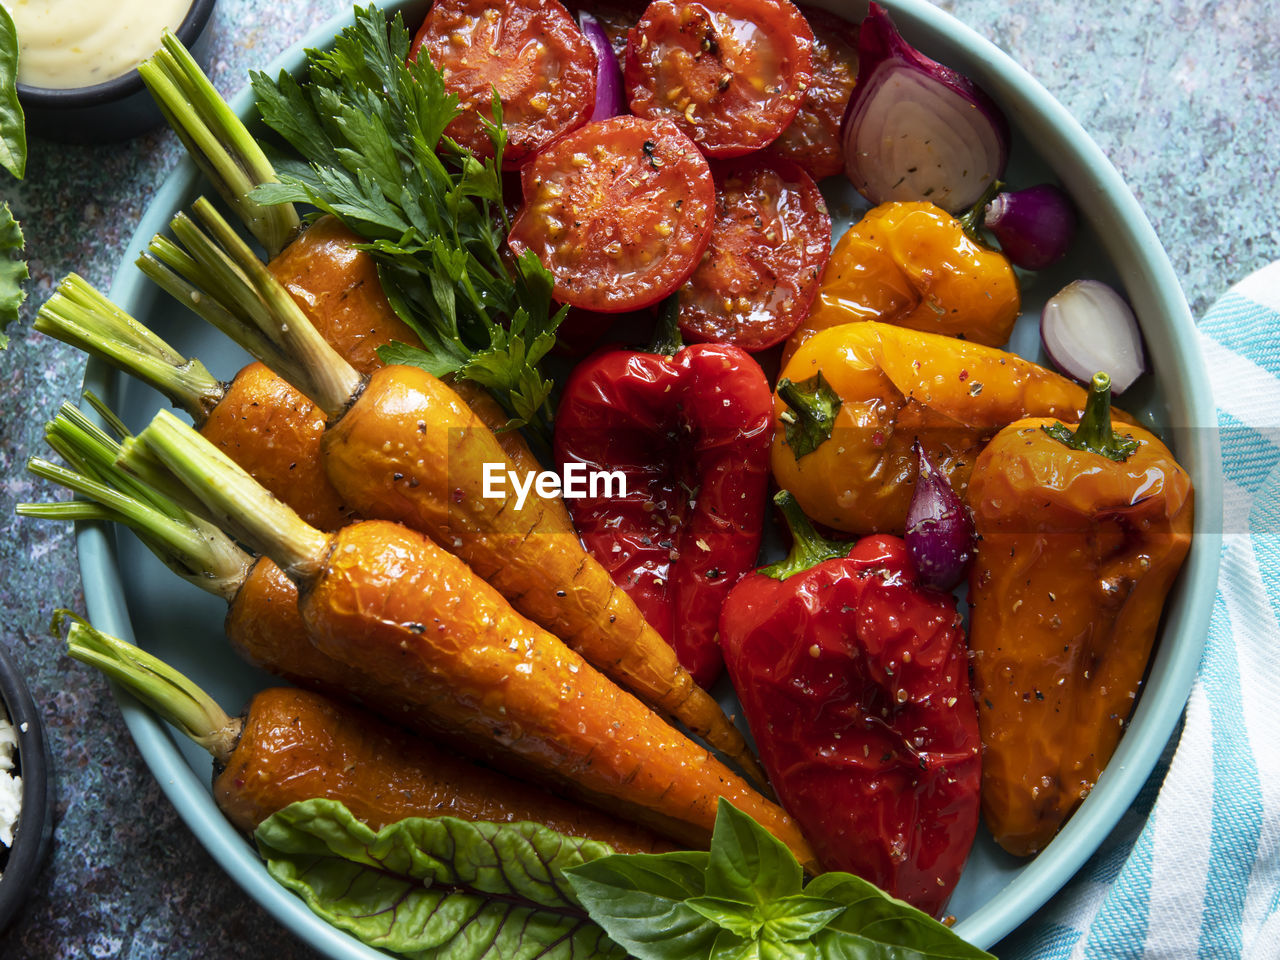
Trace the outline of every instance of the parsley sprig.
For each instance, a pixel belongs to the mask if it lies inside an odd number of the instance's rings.
[[[259,185],[251,195],[260,204],[303,202],[336,216],[367,240],[394,311],[422,338],[422,348],[397,342],[379,350],[384,361],[417,365],[435,374],[473,380],[488,389],[512,417],[512,426],[530,425],[545,432],[549,424],[552,383],[538,366],[551,347],[566,308],[553,311],[551,276],[532,253],[509,265],[504,253],[507,224],[503,209],[501,166],[505,140],[496,96],[493,122],[486,121],[496,156],[481,161],[443,133],[458,111],[457,98],[446,92],[441,75],[425,56],[409,63],[410,35],[398,13],[390,23],[375,6],[356,10],[354,24],[343,31],[328,51],[308,50],[308,76],[301,82],[283,71],[275,80],[257,71],[251,79],[263,120],[297,153],[274,162],[279,182]]]

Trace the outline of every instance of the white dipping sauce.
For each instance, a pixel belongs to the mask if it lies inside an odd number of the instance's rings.
[[[192,5],[191,0],[0,0],[10,13],[16,27],[19,44],[19,81],[30,86],[63,89],[95,85],[129,72],[158,49],[164,28],[176,30]]]

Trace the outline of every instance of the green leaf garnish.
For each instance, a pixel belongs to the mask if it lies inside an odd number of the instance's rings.
[[[0,4],[0,164],[18,179],[24,178],[27,155],[27,146],[24,115],[16,90],[19,50],[16,29],[11,16],[6,8]]]
[[[383,287],[395,312],[421,337],[422,349],[402,343],[380,349],[381,358],[475,381],[490,391],[512,418],[512,427],[526,424],[549,431],[552,382],[539,370],[566,310],[551,311],[551,276],[532,253],[511,266],[503,258],[507,225],[503,204],[501,166],[505,144],[500,105],[495,95],[493,123],[486,122],[496,157],[481,161],[443,134],[458,111],[456,96],[446,93],[442,77],[426,57],[408,63],[410,36],[399,14],[388,24],[383,12],[372,6],[356,10],[354,24],[337,37],[331,50],[308,52],[309,72],[305,84],[284,73],[274,80],[255,72],[252,81],[262,118],[300,156],[273,164],[280,183],[260,185],[251,195],[257,203],[306,203],[336,216],[369,242],[363,246],[378,260]]]
[[[562,871],[611,853],[611,847],[595,841],[567,837],[534,823],[473,823],[450,817],[406,819],[376,832],[355,818],[340,802],[317,799],[292,804],[262,822],[253,837],[273,877],[301,897],[316,914],[371,946],[417,959],[466,957],[472,960],[534,960],[538,958],[623,960],[625,953],[587,917]]]
[[[567,869],[566,877],[590,916],[618,943],[640,960],[846,960],[994,960],[991,955],[965,942],[943,924],[853,875],[835,872],[823,874],[802,888],[802,870],[788,850],[753,820],[721,798],[710,854],[682,852],[656,855],[611,855]]]
[[[797,461],[815,450],[831,436],[836,416],[843,402],[819,371],[812,377],[796,383],[784,377],[778,384],[777,393],[787,407],[780,416],[784,426],[786,442]]]
[[[0,350],[8,345],[8,337],[3,331],[8,324],[17,320],[20,308],[26,296],[21,284],[29,277],[27,263],[19,257],[25,243],[19,223],[13,216],[8,204],[3,202],[0,206]]]

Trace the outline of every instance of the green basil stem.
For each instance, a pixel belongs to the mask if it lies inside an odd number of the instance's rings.
[[[1003,181],[993,180],[976,202],[966,211],[956,218],[960,224],[963,231],[971,240],[984,246],[990,247],[990,243],[985,238],[982,233],[986,208],[1006,185]]]
[[[75,659],[95,667],[124,686],[129,692],[211,754],[219,764],[226,765],[243,730],[243,720],[228,716],[207,693],[187,677],[152,655],[127,642],[100,632],[70,611],[62,610],[55,615],[54,630],[59,633],[64,622],[71,620],[67,635],[68,654]]]
[[[1075,432],[1061,422],[1042,427],[1045,433],[1072,449],[1092,452],[1117,462],[1123,462],[1138,449],[1139,443],[1130,436],[1114,432],[1111,419],[1111,380],[1106,372],[1097,372],[1092,379],[1085,408]]]
[[[200,424],[205,420],[224,394],[224,386],[198,360],[185,358],[150,330],[120,309],[77,274],[72,273],[62,280],[55,292],[40,309],[33,325],[36,330],[104,360],[111,365],[153,387]]]
[[[660,306],[654,337],[647,352],[670,357],[675,355],[684,346],[679,327],[680,299],[678,290],[664,299]]]
[[[848,555],[855,541],[837,541],[826,538],[817,533],[811,522],[801,509],[793,494],[786,490],[781,490],[774,496],[773,501],[783,514],[792,536],[791,550],[785,559],[760,569],[760,573],[778,580],[783,580],[809,569],[826,560],[842,558]]]
[[[139,74],[168,122],[180,138],[191,157],[272,258],[282,251],[301,227],[299,217],[293,204],[264,205],[250,198],[250,193],[261,184],[279,182],[273,166],[253,136],[218,93],[182,43],[171,31],[165,30],[159,51],[138,67]]]
[[[98,520],[119,523],[129,527],[148,548],[175,573],[209,593],[230,601],[243,583],[254,560],[221,531],[157,489],[125,472],[116,462],[123,447],[92,424],[80,412],[67,403],[57,417],[46,425],[46,440],[69,464],[64,467],[33,456],[28,462],[29,472],[65,487],[88,500],[18,504],[15,511],[20,515],[60,521]]]
[[[168,411],[161,410],[138,436],[124,444],[123,462],[127,465],[131,446],[142,444],[157,456],[207,507],[216,525],[240,539],[251,548],[271,557],[291,579],[306,581],[317,574],[327,553],[330,537],[309,525],[290,508],[278,500],[211,443]]]

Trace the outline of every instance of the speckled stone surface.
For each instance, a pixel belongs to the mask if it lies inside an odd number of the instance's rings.
[[[81,605],[79,574],[70,529],[13,517],[13,503],[57,496],[22,469],[26,456],[41,450],[41,426],[63,400],[75,400],[85,364],[80,354],[31,332],[30,318],[58,278],[74,268],[96,284],[107,285],[138,218],[180,153],[172,135],[156,133],[125,145],[89,148],[33,142],[26,182],[0,184],[26,231],[32,273],[28,306],[0,360],[0,638],[24,667],[37,703],[43,704],[57,773],[56,834],[51,856],[22,916],[0,939],[0,958],[266,958],[290,960],[315,956],[241,893],[182,825],[137,754],[103,682],[70,662],[47,632],[53,608]],[[1161,0],[1124,5],[1094,0],[942,0],[939,5],[997,43],[1034,74],[1088,129],[1137,194],[1168,251],[1194,313],[1199,314],[1232,282],[1280,256],[1280,21],[1270,0]],[[308,29],[348,6],[344,0],[221,0],[214,20],[211,74],[224,93],[240,87],[248,67],[261,66]]]

